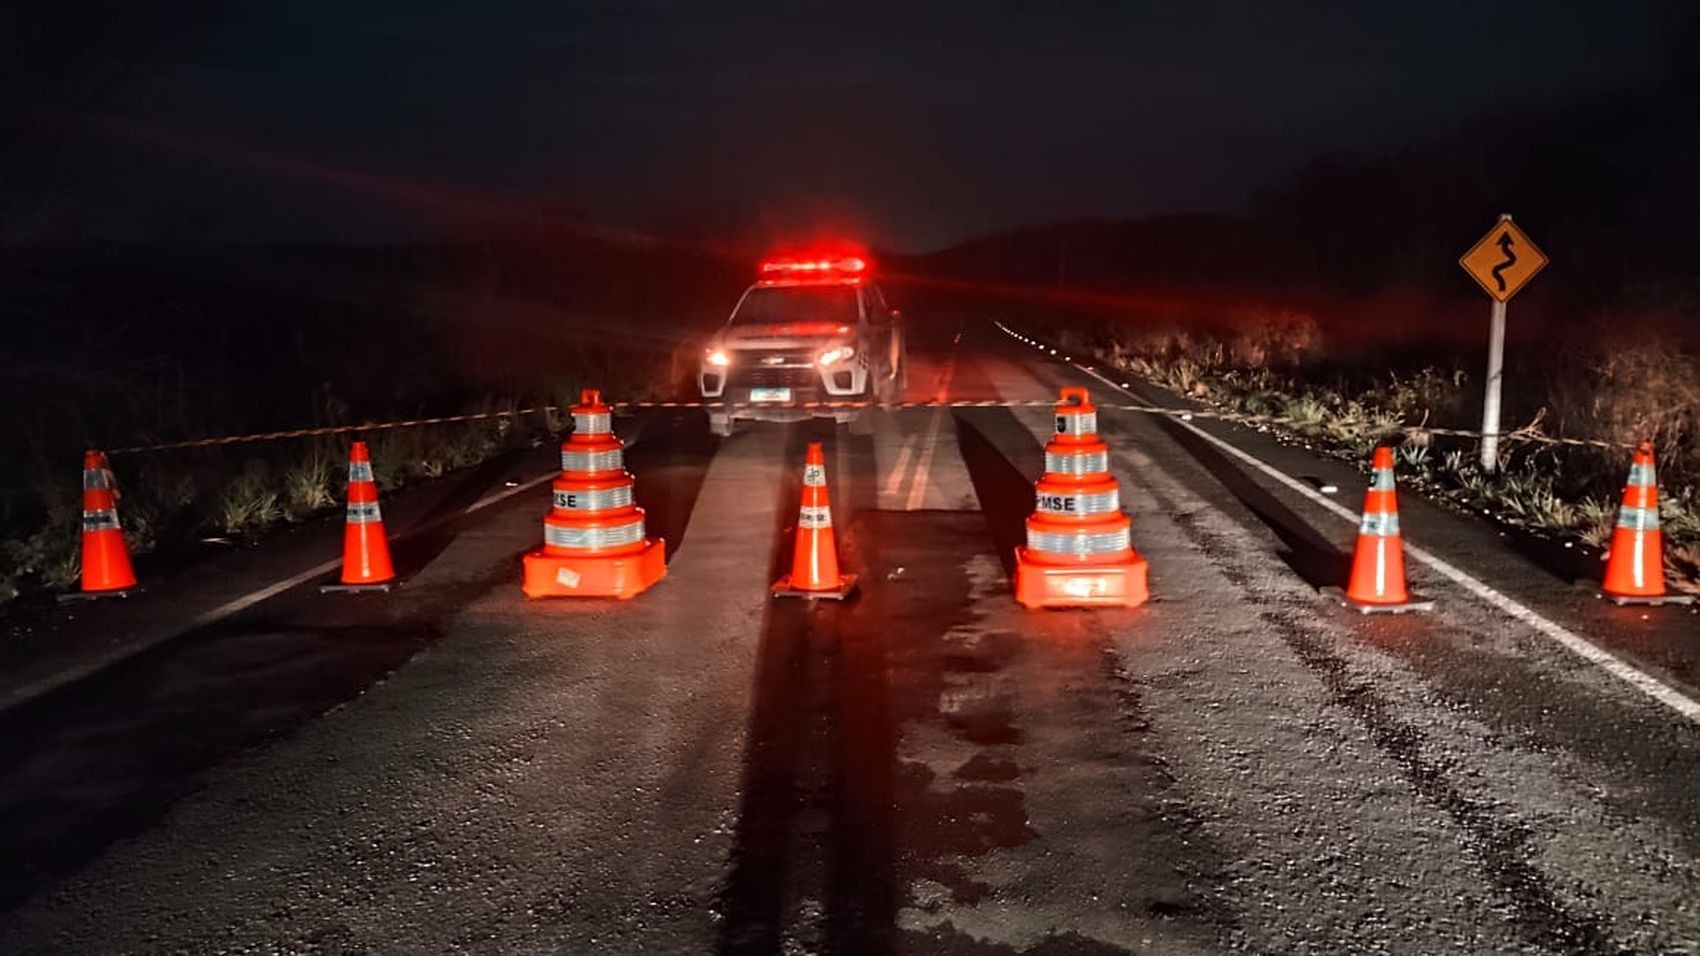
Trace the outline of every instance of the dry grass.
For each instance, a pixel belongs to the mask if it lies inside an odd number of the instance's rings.
[[[1167,388],[1264,421],[1322,447],[1359,457],[1384,440],[1402,441],[1401,459],[1406,470],[1444,495],[1508,523],[1598,546],[1608,540],[1628,462],[1627,453],[1524,442],[1506,443],[1503,468],[1491,475],[1476,468],[1474,444],[1435,452],[1431,443],[1445,440],[1421,431],[1410,441],[1405,430],[1467,419],[1476,400],[1463,371],[1421,367],[1346,377],[1331,369],[1327,347],[1314,322],[1288,312],[1240,317],[1236,328],[1215,335],[1184,329],[1106,327],[1096,335],[1076,331],[1073,341],[1102,340],[1096,351],[1099,360]],[[1614,345],[1554,361],[1542,416],[1565,436],[1626,442],[1650,436],[1659,448],[1664,527],[1671,569],[1677,575],[1700,579],[1700,575],[1700,357],[1658,337],[1615,335],[1600,340]]]
[[[56,589],[66,587],[75,582],[80,572],[78,545],[81,512],[80,487],[43,481],[38,483],[37,489],[44,511],[44,520],[32,533],[0,543],[0,554],[5,563],[0,569],[0,601],[10,600],[22,593],[34,582]]]
[[[251,460],[236,478],[228,484],[218,498],[216,509],[218,530],[230,535],[245,535],[259,532],[284,517],[282,497],[277,484],[263,462]]]
[[[334,506],[338,500],[335,485],[341,470],[341,464],[327,445],[315,444],[307,450],[306,456],[283,473],[283,495],[287,517],[298,521]]]
[[[122,495],[118,510],[132,554],[147,554],[168,543],[185,543],[209,532],[249,538],[260,536],[285,521],[303,521],[334,509],[343,500],[347,439],[262,445],[234,470],[223,452],[116,460]],[[478,421],[381,431],[369,439],[379,486],[385,493],[477,464],[543,436],[557,434],[571,423],[566,413],[522,419],[513,414],[523,403],[509,399],[487,399],[468,411],[507,411],[509,416]],[[74,466],[37,485],[31,530],[0,541],[0,605],[32,591],[74,587],[79,575],[80,491]],[[576,400],[577,390],[560,389],[555,404]]]
[[[1658,333],[1624,334],[1620,331],[1599,341],[1612,343],[1609,348],[1602,345],[1588,351],[1564,356],[1553,368],[1548,385],[1556,426],[1570,436],[1628,442],[1650,437],[1656,444],[1664,472],[1691,482],[1700,478],[1700,357]]]

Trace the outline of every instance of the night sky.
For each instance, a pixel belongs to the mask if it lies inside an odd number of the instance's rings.
[[[1236,210],[1258,188],[1323,152],[1392,150],[1491,110],[1565,102],[1642,83],[1659,74],[1694,4],[1677,2],[1243,3],[1077,3],[790,4],[580,3],[443,4],[295,1],[220,5],[189,14],[161,15],[109,5],[7,14],[10,96],[35,119],[3,146],[33,159],[26,229],[50,238],[367,240],[456,234],[458,202],[530,207],[579,222],[662,233],[760,240],[798,231],[839,231],[910,252],[938,247],[972,234],[1058,218]]]

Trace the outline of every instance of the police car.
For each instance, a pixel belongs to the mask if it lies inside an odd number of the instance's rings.
[[[730,434],[736,420],[797,421],[814,417],[830,417],[864,431],[871,420],[866,404],[901,401],[907,367],[900,313],[889,305],[873,276],[868,258],[858,255],[770,258],[760,263],[757,281],[744,292],[728,320],[705,348],[697,382],[704,400],[720,403],[710,407],[710,423],[717,434]],[[863,407],[799,408],[798,403],[847,402]]]

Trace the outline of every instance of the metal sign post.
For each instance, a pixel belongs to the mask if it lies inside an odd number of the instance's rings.
[[[1486,472],[1493,472],[1497,467],[1498,459],[1501,395],[1503,379],[1503,358],[1507,308],[1507,302],[1496,300],[1491,305],[1490,328],[1486,383],[1483,408],[1480,465]]]
[[[1484,471],[1492,472],[1497,469],[1503,381],[1503,358],[1508,300],[1547,264],[1547,258],[1511,220],[1510,214],[1501,214],[1498,223],[1459,260],[1461,266],[1477,281],[1493,300],[1490,316],[1489,350],[1484,395],[1480,465]]]

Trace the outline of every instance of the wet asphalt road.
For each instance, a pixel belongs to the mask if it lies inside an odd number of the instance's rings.
[[[758,425],[715,440],[695,412],[621,420],[652,532],[668,539],[669,577],[635,602],[527,602],[518,591],[518,554],[536,543],[547,489],[519,494],[407,544],[411,580],[392,595],[351,601],[295,590],[0,713],[0,951],[16,952],[224,951],[819,952],[1688,952],[1700,948],[1700,727],[1452,583],[1414,567],[1414,585],[1440,604],[1429,617],[1358,618],[1318,598],[1315,586],[1338,582],[1354,528],[1176,423],[1128,411],[1101,415],[1140,551],[1151,561],[1153,603],[1132,611],[1025,613],[1010,599],[1008,577],[1050,421],[1046,408],[993,407],[886,412],[872,437],[825,425]],[[1407,537],[1691,696],[1700,617],[1599,606],[1481,525],[1403,496]],[[985,321],[948,321],[918,330],[909,398],[1022,402],[1051,400],[1061,385],[1108,386],[1018,345]],[[787,558],[803,447],[823,439],[845,563],[863,575],[862,597],[846,604],[773,602],[766,590]],[[1334,477],[1356,507],[1354,474],[1259,435],[1199,424],[1291,474]],[[455,502],[537,474],[548,450],[468,477]],[[96,618],[108,629],[143,605]]]

